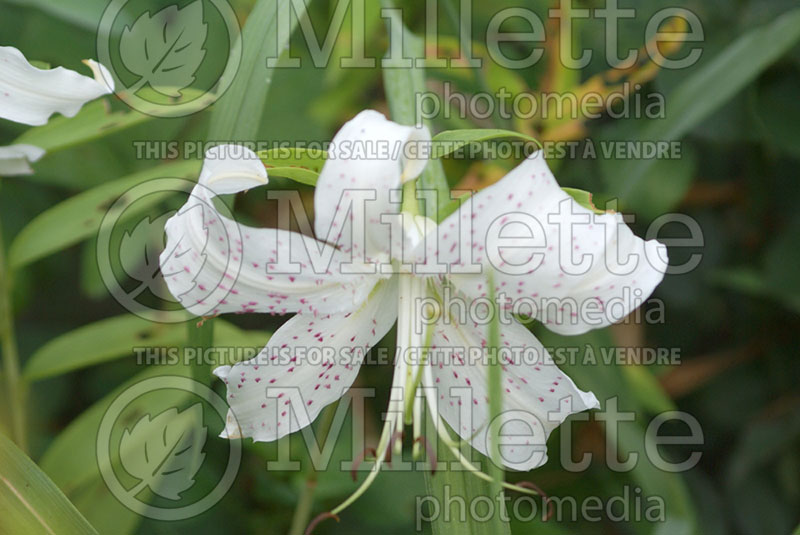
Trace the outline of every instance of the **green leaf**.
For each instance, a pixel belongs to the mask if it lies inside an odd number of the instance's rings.
[[[541,144],[536,138],[521,133],[508,130],[498,129],[460,129],[458,130],[450,130],[441,132],[433,136],[433,146],[432,153],[433,157],[440,158],[448,155],[471,143],[479,143],[495,139],[506,138],[515,138],[531,142],[541,148]]]
[[[97,402],[75,419],[55,439],[42,457],[40,466],[68,496],[84,496],[84,492],[103,479],[98,468],[95,448],[98,430],[103,415],[110,405],[124,390],[137,383],[152,377],[174,375],[192,378],[193,368],[179,359],[158,365],[150,366]],[[244,331],[219,319],[214,319],[214,342],[216,347],[225,348],[218,354],[209,355],[215,360],[211,365],[233,364],[248,355],[239,348],[257,351],[267,343],[269,335],[261,331]],[[168,389],[162,389],[136,399],[126,408],[126,418],[131,422],[139,421],[145,414],[152,414],[154,410],[181,406],[191,396],[190,392]],[[95,501],[86,496],[84,513],[92,520],[95,514],[102,516],[104,512],[91,509]],[[111,457],[111,461],[116,467],[120,457],[126,454],[124,449]],[[178,324],[180,333],[185,341],[185,324]],[[131,347],[129,342],[127,348],[118,350],[130,355]],[[134,448],[140,442],[128,440],[128,446]],[[109,343],[110,337],[103,337],[103,343]],[[166,345],[160,347],[181,347],[177,345],[170,346]],[[76,504],[80,507],[82,502],[76,500]],[[149,345],[159,347],[151,341]],[[71,354],[65,358],[74,358]]]
[[[102,419],[111,404],[121,393],[135,384],[152,377],[171,376],[190,377],[190,369],[186,366],[179,365],[166,367],[156,366],[147,369],[116,389],[93,405],[67,426],[50,445],[40,462],[42,468],[75,504],[90,521],[105,533],[133,533],[143,517],[132,513],[112,496],[102,477],[98,464],[96,449],[97,436]],[[136,398],[126,406],[124,416],[128,422],[135,422],[145,415],[175,407],[181,407],[191,399],[191,392],[175,389],[161,389]],[[110,462],[115,473],[125,473],[120,464],[120,458],[128,456],[144,446],[140,440],[147,437],[142,436],[127,443],[125,448],[112,448]]]
[[[108,4],[105,0],[61,0],[57,1],[49,0],[7,0],[11,3],[26,6],[33,6],[48,14],[61,19],[74,25],[89,31],[95,32],[100,21],[103,11],[107,8]]]
[[[95,530],[51,480],[5,436],[0,433],[0,512],[0,532],[18,535],[39,535],[43,534],[58,535],[97,534]]]
[[[103,320],[74,330],[56,338],[38,349],[27,362],[22,375],[28,380],[39,380],[105,362],[123,356],[133,354],[135,347],[167,347],[180,345],[186,336],[183,324],[172,324],[154,323],[133,315],[124,315]]]
[[[499,513],[498,500],[493,492],[491,484],[466,471],[445,469],[433,475],[425,471],[425,481],[428,494],[433,497],[441,509],[431,523],[431,532],[435,535],[511,535],[509,523],[504,521]],[[495,514],[485,521],[478,521],[468,514],[464,516],[458,512],[461,503],[470,504],[478,496],[489,497],[494,503]],[[450,466],[458,461],[449,448],[442,447],[437,455],[437,465],[442,466]],[[471,459],[480,459],[481,465],[492,464],[487,458],[472,450],[469,445],[464,445],[464,455]],[[452,508],[447,514],[445,508]],[[433,426],[429,419],[428,425]]]
[[[659,496],[669,506],[666,521],[653,532],[662,535],[689,535],[696,532],[696,513],[685,482],[680,474],[663,471],[654,465],[647,453],[647,444],[653,437],[645,433],[645,428],[640,422],[646,419],[647,409],[632,389],[622,370],[613,360],[606,362],[603,357],[614,347],[608,329],[596,330],[580,336],[562,337],[544,329],[537,329],[536,334],[545,347],[558,348],[562,347],[579,348],[575,362],[566,362],[560,365],[575,381],[579,388],[590,390],[596,395],[604,410],[616,399],[618,412],[630,411],[636,413],[637,417],[635,421],[619,423],[617,433],[607,436],[608,442],[620,452],[620,459],[625,460],[628,454],[638,455],[638,461],[627,475],[640,487],[644,496]],[[610,479],[612,473],[609,468],[607,473],[598,476]]]
[[[287,178],[306,185],[315,186],[320,172],[328,156],[326,152],[322,150],[298,148],[277,148],[259,152],[258,155],[267,168],[269,177],[278,176]]]
[[[774,288],[771,280],[764,274],[752,268],[746,267],[733,267],[731,268],[721,269],[711,274],[709,278],[712,283],[755,297],[771,299],[782,304],[795,313],[800,314],[800,292]]]
[[[652,141],[672,141],[682,137],[738,92],[787,51],[800,39],[800,9],[795,9],[780,16],[770,24],[752,30],[736,39],[719,54],[687,78],[666,97],[668,103],[666,119],[646,120],[628,140]],[[624,201],[632,195],[640,181],[646,178],[648,170],[656,160],[652,159],[630,159],[621,161],[613,161],[604,168],[604,174],[612,193]]]
[[[77,509],[83,513],[100,534],[111,533],[117,535],[136,535],[138,526],[142,523],[143,517],[124,506],[114,495],[110,493],[104,480],[98,478],[91,480],[74,492],[70,493],[70,499]]]
[[[640,365],[630,364],[621,367],[620,369],[631,391],[641,405],[653,414],[678,410],[675,404],[666,393],[656,377],[646,366]]]
[[[689,145],[682,149],[681,158],[671,159],[657,159],[648,166],[638,188],[634,187],[625,199],[625,206],[633,209],[641,217],[651,219],[673,210],[685,196],[695,176],[696,162],[695,154]]]
[[[158,298],[168,301],[172,300],[172,296],[165,284],[161,284],[162,278],[160,271],[159,256],[164,246],[164,230],[167,222],[173,213],[167,212],[152,220],[149,216],[142,219],[137,223],[133,230],[127,230],[123,233],[119,248],[119,258],[121,267],[128,276],[139,283],[141,288],[146,288]]]
[[[302,12],[290,17],[288,31],[278,32],[278,19],[276,15],[279,4],[279,0],[258,0],[247,20],[242,32],[242,59],[238,70],[229,88],[214,106],[208,138],[213,140],[244,141],[252,140],[258,133],[269,87],[271,83],[273,68],[268,66],[267,58],[277,58],[279,52],[285,48],[298,19],[305,14]],[[305,9],[306,2],[300,2],[301,12]]]
[[[126,68],[140,77],[134,87],[139,88],[149,85],[158,92],[170,97],[181,97],[181,90],[194,83],[196,73],[206,53],[203,47],[207,37],[207,25],[203,20],[203,4],[201,0],[196,0],[180,9],[175,5],[168,6],[153,15],[148,11],[142,14],[130,27],[126,26],[122,33],[120,41],[120,57]]]
[[[491,320],[487,327],[486,334],[488,353],[487,389],[489,398],[489,421],[488,438],[490,446],[489,453],[490,462],[487,472],[495,481],[489,485],[494,496],[502,492],[501,483],[504,477],[498,439],[502,422],[499,418],[503,410],[502,367],[499,357],[501,332],[500,316],[495,293],[494,272],[490,270],[487,274],[488,299],[491,304]]]
[[[763,133],[769,145],[778,147],[796,158],[800,158],[800,131],[795,127],[800,121],[800,101],[797,97],[798,72],[797,70],[779,74],[775,78],[769,77],[758,89],[756,108],[756,115],[763,124]]]
[[[47,124],[29,129],[14,141],[15,144],[30,144],[44,149],[49,153],[64,149],[82,143],[87,142],[120,130],[145,122],[153,117],[136,111],[124,112],[111,112],[108,100],[97,100],[84,106],[76,116],[71,118],[59,115],[50,119]]]
[[[33,66],[43,70],[49,70],[53,67],[52,66],[51,64],[43,61],[35,60],[29,60],[29,63]]]
[[[156,104],[151,104],[143,99],[137,110],[121,111],[112,112],[108,101],[102,99],[86,104],[77,115],[71,118],[59,115],[51,118],[47,124],[28,129],[13,142],[17,144],[29,144],[42,148],[51,153],[86,143],[152,120],[156,118]],[[184,112],[204,109],[213,95],[208,95],[196,89],[189,88],[182,90],[182,96],[177,100],[170,101],[171,106],[180,104],[180,109]],[[159,108],[157,113],[164,114]],[[153,106],[153,110],[148,110],[149,106]]]
[[[731,446],[732,451],[724,466],[723,488],[729,504],[737,504],[731,511],[731,520],[739,533],[790,533],[797,517],[792,504],[796,478],[787,477],[782,481],[770,473],[787,473],[797,474],[797,446],[800,440],[800,406],[796,401],[782,411],[750,422],[741,432]]]
[[[96,235],[104,216],[113,203],[124,193],[131,188],[150,180],[169,177],[191,179],[195,179],[200,169],[200,163],[194,160],[166,164],[107,183],[77,195],[45,211],[28,224],[17,236],[11,245],[9,255],[10,266],[16,269]],[[159,192],[159,185],[154,182],[153,193],[139,200],[119,218],[119,222],[128,220],[160,202],[174,192]]]
[[[797,246],[800,236],[800,219],[796,218],[772,240],[764,254],[763,267],[758,270],[748,267],[735,267],[720,269],[711,274],[710,278],[712,282],[752,296],[772,299],[796,313],[800,313],[800,283],[797,278],[796,267],[800,261],[800,251]]]
[[[563,187],[562,190],[572,197],[579,205],[598,214],[604,214],[605,211],[598,209],[594,204],[592,200],[593,194],[589,192],[580,189]]]
[[[417,107],[417,96],[425,92],[425,75],[423,70],[416,65],[416,59],[425,57],[424,41],[402,25],[404,50],[403,57],[413,60],[413,67],[383,67],[382,71],[384,86],[392,120],[403,125],[415,125],[423,115]],[[432,158],[428,163],[418,180],[417,190],[428,196],[424,202],[426,216],[438,222],[444,219],[443,208],[450,203],[449,188],[441,161]],[[389,16],[393,19],[397,17],[397,11],[390,11]],[[390,26],[398,23],[398,21],[388,22]],[[430,128],[430,124],[426,120],[424,124]],[[435,196],[432,200],[429,195]]]
[[[168,324],[154,323],[133,315],[122,315],[93,323],[79,328],[53,339],[37,350],[28,361],[23,371],[23,376],[30,381],[38,380],[106,362],[134,354],[134,347],[178,347],[183,345],[186,337],[186,328],[184,324]],[[223,320],[215,319],[216,333],[216,345],[223,347],[260,347],[266,344],[269,335],[262,331],[244,331]],[[216,364],[231,364],[227,361]]]
[[[40,466],[68,496],[95,480],[102,480],[96,453],[97,434],[104,414],[113,401],[125,390],[135,384],[151,377],[173,375],[189,377],[191,372],[187,366],[180,365],[165,367],[154,366],[140,373],[97,402],[70,423],[54,440],[41,458]],[[180,406],[191,396],[190,392],[173,389],[163,389],[135,399],[125,408],[125,415],[136,421],[146,414],[151,414],[154,410]],[[125,456],[125,450],[113,452],[111,462],[117,467],[120,456]],[[138,443],[128,443],[129,447],[135,447]]]

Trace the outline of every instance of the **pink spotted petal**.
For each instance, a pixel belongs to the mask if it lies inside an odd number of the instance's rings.
[[[516,321],[510,325],[503,325],[501,331],[501,345],[506,348],[519,348],[518,354],[528,358],[514,358],[513,352],[500,353],[502,367],[503,425],[501,432],[505,437],[500,448],[501,458],[505,467],[514,470],[529,470],[547,462],[546,441],[550,434],[569,414],[600,407],[593,393],[581,391],[568,376],[559,369],[540,342],[523,326]],[[485,337],[483,326],[477,328],[451,324],[442,319],[436,326],[432,341],[433,350],[424,386],[434,388],[440,416],[463,438],[484,455],[488,453],[487,434],[489,414],[488,382],[488,360],[484,358],[469,358],[470,350],[482,348]],[[566,402],[566,409],[560,410]]]
[[[645,241],[634,235],[619,213],[598,215],[579,205],[559,187],[540,151],[527,159],[498,182],[476,194],[439,226],[437,239],[418,249],[417,255],[421,263],[446,265],[451,273],[451,279],[459,289],[474,298],[486,297],[488,289],[488,271],[494,271],[495,294],[506,297],[502,304],[510,308],[524,301],[525,307],[514,309],[523,313],[534,312],[534,317],[559,334],[580,334],[621,320],[646,300],[661,281],[667,266],[666,246],[654,240]],[[475,266],[479,273],[464,274],[465,266]],[[495,229],[500,229],[501,242],[496,241]],[[454,275],[453,269],[463,271]]]
[[[397,279],[390,279],[379,284],[372,296],[356,312],[334,314],[317,317],[306,315],[296,315],[277,330],[263,351],[251,361],[218,368],[213,372],[227,383],[229,410],[227,427],[222,436],[229,438],[250,437],[255,441],[272,441],[309,425],[325,406],[341,398],[353,383],[366,351],[384,336],[396,320],[397,300]]]

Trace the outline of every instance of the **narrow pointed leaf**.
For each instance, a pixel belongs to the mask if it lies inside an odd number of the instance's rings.
[[[290,28],[285,32],[278,32],[278,0],[258,0],[247,20],[242,32],[242,56],[240,66],[230,87],[215,105],[212,113],[209,134],[209,139],[218,140],[252,140],[258,133],[274,68],[267,67],[267,58],[277,58],[279,54],[288,44],[288,39],[298,19],[305,14],[300,13],[290,18]],[[292,3],[294,5],[306,6],[306,2]],[[279,38],[287,41],[278,42]]]
[[[20,535],[79,535],[96,534],[96,531],[44,472],[40,469],[7,438],[0,433],[0,533]]]
[[[601,214],[605,213],[605,211],[598,209],[594,204],[592,200],[593,194],[584,190],[573,188],[565,188],[563,190],[568,194],[581,206],[593,211],[594,213]]]
[[[165,367],[151,367],[131,379],[94,404],[69,424],[52,443],[41,458],[40,466],[68,496],[95,480],[102,480],[96,453],[96,444],[99,427],[105,413],[113,401],[125,390],[135,384],[151,377],[171,375],[190,376],[190,368],[180,365]],[[125,412],[134,422],[146,414],[162,411],[167,408],[180,406],[188,400],[192,393],[175,389],[163,389],[137,398],[126,407]],[[114,466],[118,466],[120,456],[126,455],[127,449],[119,448],[112,453],[111,461]],[[139,448],[142,443],[138,440],[127,443],[128,448]]]
[[[133,315],[124,315],[103,320],[81,327],[58,337],[45,344],[34,353],[28,361],[23,371],[24,377],[30,381],[39,380],[110,361],[118,358],[134,356],[136,348],[142,348],[142,364],[148,364],[146,348],[178,347],[183,345],[186,335],[186,328],[184,324],[161,324],[151,322]],[[267,342],[268,334],[260,331],[243,331],[227,322],[215,319],[217,345],[224,347],[261,347]]]
[[[653,448],[652,435],[647,434],[642,421],[650,408],[643,405],[629,384],[621,367],[613,361],[606,362],[604,358],[614,347],[607,329],[592,331],[583,335],[571,337],[560,336],[544,329],[538,329],[536,335],[547,348],[574,347],[582,348],[574,362],[563,362],[562,367],[581,387],[594,392],[601,403],[602,409],[609,410],[608,404],[616,401],[618,412],[630,411],[637,415],[636,421],[620,423],[616,432],[607,437],[610,446],[617,448],[623,461],[630,454],[638,457],[638,462],[625,476],[642,489],[642,496],[658,496],[669,505],[669,512],[664,523],[652,532],[661,535],[693,535],[696,531],[697,514],[685,481],[680,473],[669,473],[658,468],[647,454],[647,448]],[[650,532],[650,525],[642,525],[642,532]]]
[[[150,180],[162,178],[182,178],[194,180],[199,172],[200,163],[193,161],[183,161],[163,165],[123,178],[106,183],[79,194],[43,212],[32,221],[19,233],[10,247],[9,262],[12,268],[16,269],[96,235],[102,221],[107,211],[120,196],[132,187]],[[159,192],[157,183],[155,183],[153,193],[139,200],[119,218],[119,223],[132,218],[165,199],[174,192]]]
[[[433,156],[439,158],[449,155],[469,144],[476,143],[498,139],[513,138],[532,143],[541,148],[540,142],[534,137],[514,131],[501,129],[460,129],[458,130],[450,130],[441,132],[433,136]]]
[[[146,107],[142,107],[138,110],[120,111],[112,111],[108,100],[103,99],[86,104],[75,117],[70,118],[59,115],[52,118],[44,125],[28,129],[14,141],[14,144],[29,144],[45,149],[48,154],[89,142],[149,121],[156,118],[155,109],[149,114]],[[181,110],[188,111],[195,107],[198,111],[208,106],[208,101],[213,95],[204,96],[200,90],[185,88],[180,99],[171,101],[172,105],[180,104]],[[145,102],[142,106],[148,106]]]
[[[279,148],[263,151],[258,154],[265,166],[270,177],[284,177],[306,185],[315,186],[320,172],[328,156],[326,152],[321,150],[298,148]]]
[[[408,125],[417,125],[423,116],[417,105],[416,95],[422,94],[425,90],[425,77],[424,70],[416,65],[416,59],[425,57],[424,41],[411,32],[403,25],[404,58],[412,58],[414,67],[384,67],[382,72],[385,91],[391,114],[391,119],[398,123]],[[437,221],[443,220],[441,209],[450,202],[449,188],[442,164],[438,159],[431,159],[418,180],[417,191],[433,192],[435,200],[427,198],[424,203],[426,216]],[[430,127],[426,120],[420,122]],[[392,11],[391,16],[397,16]]]

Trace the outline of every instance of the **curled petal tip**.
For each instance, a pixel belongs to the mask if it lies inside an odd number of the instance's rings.
[[[340,522],[340,518],[337,515],[330,512],[325,512],[320,514],[311,521],[303,534],[307,535],[311,535],[318,524],[325,520],[330,518],[335,519],[337,523]]]
[[[231,370],[231,366],[227,365],[216,367],[212,372],[214,375],[221,379],[227,378]]]
[[[86,59],[81,62],[90,68],[96,81],[105,87],[107,93],[113,93],[115,89],[115,85],[113,77],[108,69],[97,61],[89,59]]]

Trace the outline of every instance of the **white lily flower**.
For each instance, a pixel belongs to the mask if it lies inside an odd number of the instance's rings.
[[[666,270],[664,245],[636,237],[617,214],[598,215],[578,205],[559,186],[539,152],[527,159],[496,184],[479,192],[439,225],[421,216],[404,217],[400,226],[391,224],[400,211],[399,188],[422,173],[425,160],[404,158],[410,144],[431,139],[427,129],[397,125],[375,111],[365,111],[343,126],[332,141],[333,152],[321,171],[315,190],[315,234],[320,241],[290,231],[247,227],[222,216],[210,200],[214,194],[233,193],[267,183],[267,171],[252,151],[228,146],[210,150],[191,200],[166,224],[167,246],[160,263],[169,289],[189,311],[199,315],[238,312],[297,313],[274,334],[256,359],[214,370],[226,383],[230,410],[223,437],[250,437],[256,441],[272,441],[310,424],[325,406],[341,398],[356,379],[360,362],[343,356],[364,354],[397,323],[397,356],[393,384],[404,396],[391,399],[372,472],[362,486],[363,490],[377,473],[385,454],[412,416],[417,439],[423,398],[443,440],[450,441],[440,418],[481,453],[489,452],[489,398],[486,361],[468,358],[469,351],[487,346],[486,326],[456,320],[445,307],[428,329],[420,330],[420,301],[453,288],[468,301],[485,296],[491,280],[496,294],[507,292],[513,301],[525,297],[539,304],[544,298],[572,298],[579,303],[621,301],[619,317],[604,316],[600,323],[543,308],[535,317],[557,333],[578,333],[607,325],[629,313],[653,292]],[[580,390],[556,365],[541,343],[517,320],[501,327],[501,346],[531,350],[540,357],[536,363],[502,360],[503,412],[518,415],[503,428],[506,434],[532,436],[528,444],[498,446],[505,467],[524,471],[543,464],[546,438],[570,413],[599,407],[595,395]],[[530,236],[502,233],[503,247],[517,246],[498,263],[491,259],[493,225],[509,223],[508,219],[536,221],[547,242],[538,249],[539,263],[513,275],[501,265],[517,266],[529,260],[530,248],[519,241]],[[561,269],[561,254],[582,253],[592,266],[577,275]],[[608,259],[611,253],[638,255],[639,265],[625,274],[617,275]],[[392,149],[386,158],[367,159],[355,147],[383,142]],[[573,232],[571,241],[560,239],[560,223],[576,218],[592,218]],[[436,352],[416,359],[402,357],[428,345]],[[330,259],[325,270],[314,269],[317,255]],[[313,348],[332,350],[320,359],[311,358]],[[351,200],[358,196],[367,199],[362,210]],[[641,295],[638,302],[625,294],[633,289]],[[434,272],[437,263],[450,268],[447,273]],[[470,264],[476,264],[481,270],[460,269]],[[229,245],[226,236],[242,236]],[[333,512],[338,513],[362,490]]]
[[[61,67],[50,69],[40,69],[30,64],[17,48],[0,45],[0,118],[34,126],[44,125],[54,113],[58,112],[67,117],[74,117],[85,103],[114,91],[113,78],[106,68],[92,59],[84,62],[93,72],[92,78]],[[14,145],[9,147],[0,147],[0,176],[32,173],[29,164],[38,160],[44,153],[43,149],[29,145]]]

